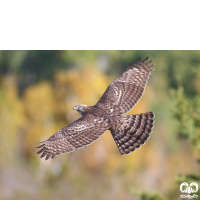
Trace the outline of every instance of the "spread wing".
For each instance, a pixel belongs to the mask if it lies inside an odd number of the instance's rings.
[[[53,135],[47,140],[40,143],[44,143],[43,144],[36,148],[42,148],[37,152],[38,154],[42,153],[41,158],[45,156],[46,156],[45,160],[47,160],[51,157],[52,160],[55,156],[68,152],[71,152],[75,150],[75,148],[81,148],[90,144],[97,140],[109,127],[109,120],[104,118],[105,117],[101,117],[93,118],[95,117],[84,116],[71,124],[65,127]]]
[[[132,67],[131,63],[124,73],[110,84],[105,92],[95,106],[96,106],[102,109],[106,113],[110,115],[119,115],[127,113],[131,109],[132,109],[142,96],[149,76],[154,69],[150,69],[155,66],[155,64],[151,65],[149,65],[153,60],[147,62],[147,61],[149,57],[148,57],[141,62],[141,57]]]

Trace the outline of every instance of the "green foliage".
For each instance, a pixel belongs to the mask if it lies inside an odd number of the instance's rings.
[[[179,131],[180,134],[190,139],[192,145],[200,151],[200,96],[198,95],[195,96],[191,98],[187,97],[184,93],[184,91],[183,87],[181,87],[177,90],[172,91],[173,101],[174,104],[171,110],[174,116],[178,123]]]
[[[132,194],[136,196],[142,200],[165,200],[165,198],[164,198],[157,193],[159,192],[153,191],[141,192],[137,190],[132,188],[130,191]]]

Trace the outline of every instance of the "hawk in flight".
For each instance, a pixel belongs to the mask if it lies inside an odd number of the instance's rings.
[[[148,61],[148,57],[141,62],[141,58],[133,65],[131,63],[124,73],[110,84],[105,92],[98,102],[93,106],[81,104],[72,108],[82,114],[82,117],[57,132],[48,139],[42,142],[42,145],[37,148],[41,148],[38,152],[38,154],[42,153],[40,158],[45,157],[45,160],[52,159],[56,156],[67,152],[71,152],[79,148],[89,145],[95,141],[109,129],[116,143],[120,153],[123,155],[128,154],[135,151],[135,149],[140,147],[140,145],[145,143],[149,137],[149,135],[152,131],[154,120],[154,113],[152,112],[134,115],[123,115],[132,109],[140,99],[142,96],[148,79],[150,74],[154,69],[150,69],[156,64],[150,65],[153,60]]]

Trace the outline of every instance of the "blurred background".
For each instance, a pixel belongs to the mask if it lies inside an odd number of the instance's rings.
[[[197,182],[200,188],[200,60],[200,51],[0,51],[0,200],[14,200],[18,199],[35,200],[78,199],[86,200],[91,199],[119,200],[148,199],[180,199],[180,182]],[[143,59],[148,56],[156,62],[155,70],[151,75],[142,99],[129,114],[137,114],[145,112],[154,111],[155,115],[155,122],[153,132],[147,143],[129,155],[121,156],[109,130],[101,138],[91,145],[68,154],[63,154],[51,160],[46,161],[37,154],[39,142],[47,139],[56,132],[79,118],[80,114],[72,109],[74,105],[81,104],[94,105],[105,91],[108,85],[124,71],[131,62],[135,62],[141,55]]]

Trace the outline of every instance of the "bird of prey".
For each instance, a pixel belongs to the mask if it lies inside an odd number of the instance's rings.
[[[140,145],[145,143],[149,137],[149,135],[152,131],[154,120],[154,113],[150,112],[134,115],[123,115],[132,109],[140,99],[142,96],[149,76],[154,69],[151,68],[156,64],[150,65],[153,60],[148,61],[148,57],[142,61],[140,57],[134,65],[131,63],[121,76],[120,76],[109,85],[107,89],[95,106],[91,106],[80,104],[72,108],[82,114],[82,117],[60,130],[42,143],[38,148],[42,148],[38,152],[38,154],[42,153],[40,158],[45,157],[45,160],[52,159],[56,156],[68,152],[72,152],[76,149],[89,145],[95,141],[109,129],[116,143],[120,153],[122,155],[128,154],[135,151],[135,149],[140,147]]]

